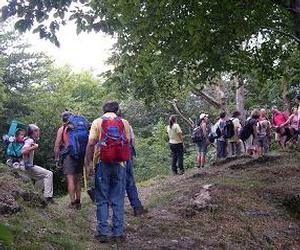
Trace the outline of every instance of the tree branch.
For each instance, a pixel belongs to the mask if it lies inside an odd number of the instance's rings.
[[[217,102],[214,98],[205,93],[200,89],[194,88],[193,90],[192,88],[192,93],[197,96],[200,97],[201,97],[207,102],[218,108],[221,108],[222,107],[221,103]]]
[[[184,115],[183,114],[178,107],[178,106],[175,99],[173,101],[169,101],[171,104],[175,112],[187,123],[191,130],[192,129],[193,129],[195,125],[193,121],[189,118],[188,118]]]
[[[268,31],[272,31],[291,38],[299,44],[300,44],[300,38],[297,37],[297,36],[287,32],[274,28],[267,27],[263,27],[265,28],[262,28],[262,32],[264,30]]]

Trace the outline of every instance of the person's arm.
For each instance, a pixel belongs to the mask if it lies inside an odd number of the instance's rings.
[[[27,139],[29,140],[25,141],[25,143],[21,151],[21,152],[23,155],[27,155],[33,151],[38,148],[38,144],[37,143],[36,145],[32,139]]]
[[[287,120],[286,122],[281,125],[281,127],[283,127],[290,124],[291,120],[293,119],[294,115],[292,114]]]
[[[180,139],[182,143],[184,143],[184,139],[182,131],[179,125],[178,126],[176,129],[176,133],[179,138]]]
[[[60,147],[62,143],[63,131],[64,127],[60,127],[57,132],[57,134],[55,142],[54,149],[55,161],[58,161],[59,159]]]
[[[132,126],[130,126],[130,135],[131,139],[130,137],[131,145],[133,147],[135,147],[135,137],[134,132]]]
[[[253,138],[256,138],[257,136],[257,126],[256,122],[253,126]]]
[[[96,121],[98,120],[95,120],[91,126],[89,138],[86,150],[85,161],[85,166],[87,175],[89,176],[93,175],[94,170],[93,161],[95,147],[100,137],[100,134],[97,122]],[[100,124],[99,126],[101,126]]]

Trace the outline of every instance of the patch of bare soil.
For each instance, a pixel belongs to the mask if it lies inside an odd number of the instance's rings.
[[[254,160],[247,157],[228,159],[221,163],[215,164],[200,174],[193,170],[184,176],[173,177],[154,183],[150,187],[139,189],[143,199],[150,210],[148,214],[140,218],[135,218],[130,215],[127,216],[127,241],[121,245],[119,249],[266,249],[300,249],[300,153],[289,153],[273,154],[264,158]]]

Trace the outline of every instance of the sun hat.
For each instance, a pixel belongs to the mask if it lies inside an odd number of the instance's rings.
[[[208,117],[208,114],[202,113],[200,116],[200,120],[204,119],[204,118]]]

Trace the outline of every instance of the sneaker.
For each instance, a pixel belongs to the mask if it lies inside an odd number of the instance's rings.
[[[134,209],[134,216],[137,217],[138,217],[147,213],[148,213],[148,209],[146,209],[142,206],[140,207],[138,207]]]
[[[122,236],[114,236],[112,237],[112,241],[118,244],[119,243],[121,243],[125,241],[126,239],[124,235],[120,235]]]
[[[109,241],[109,240],[108,236],[104,235],[101,235],[99,234],[94,237],[101,243],[108,243]]]
[[[94,201],[95,203],[95,189],[93,188],[91,188],[87,190],[87,192],[89,196],[93,203]]]

